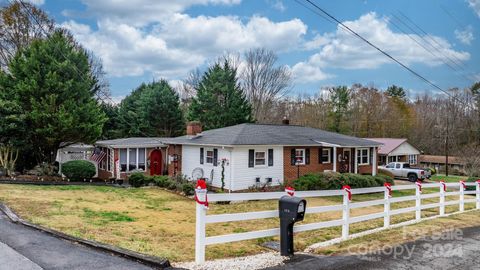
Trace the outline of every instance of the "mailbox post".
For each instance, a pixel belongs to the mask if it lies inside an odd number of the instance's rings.
[[[301,198],[287,195],[280,197],[279,204],[280,230],[280,254],[283,256],[291,256],[294,254],[293,235],[293,227],[294,223],[298,221],[302,221],[304,218],[306,207],[306,200]]]

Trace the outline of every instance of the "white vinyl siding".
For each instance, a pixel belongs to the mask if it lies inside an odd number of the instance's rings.
[[[192,180],[192,173],[195,168],[202,168],[205,178],[210,178],[213,170],[212,186],[219,188],[221,185],[221,160],[225,157],[228,161],[225,167],[225,188],[233,191],[240,190],[244,190],[256,184],[255,179],[259,177],[261,183],[265,183],[268,178],[272,178],[272,185],[277,185],[283,182],[283,147],[279,146],[266,146],[258,147],[252,146],[232,147],[217,147],[218,151],[218,166],[213,166],[213,164],[200,164],[199,159],[200,148],[205,148],[205,159],[207,151],[214,148],[204,146],[198,146],[182,145],[182,174]],[[249,154],[249,149],[253,149],[257,153],[264,152],[264,165],[260,165],[248,168]],[[267,166],[268,162],[268,149],[273,149],[273,166]],[[258,162],[262,163],[260,153]]]

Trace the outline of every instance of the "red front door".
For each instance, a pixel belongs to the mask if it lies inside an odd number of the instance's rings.
[[[162,173],[162,154],[160,150],[156,149],[152,151],[150,155],[150,175],[161,175]]]

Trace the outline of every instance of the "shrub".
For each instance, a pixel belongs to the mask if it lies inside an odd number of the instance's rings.
[[[361,188],[370,187],[383,186],[385,182],[393,184],[393,178],[383,175],[372,176],[370,175],[362,175],[347,173],[343,174],[335,173],[317,173],[315,174],[308,174],[303,176],[298,179],[293,181],[293,185],[296,190],[317,190],[340,189],[344,185],[348,185],[352,188]]]
[[[432,176],[436,174],[437,173],[436,169],[432,167],[433,168],[427,168],[430,172]]]
[[[144,174],[139,172],[136,172],[129,175],[128,180],[129,184],[134,187],[139,187],[145,184],[145,176]]]
[[[379,168],[378,170],[378,174],[384,175],[389,177],[394,178],[394,177],[393,173],[387,170]]]
[[[168,176],[154,176],[152,179],[153,182],[156,186],[166,188],[171,181]]]
[[[193,183],[191,182],[187,182],[189,183],[183,183],[181,187],[183,192],[184,192],[185,195],[189,196],[194,194],[195,192],[195,188]]]
[[[479,178],[477,177],[468,177],[466,181],[467,182],[473,182],[475,183]],[[476,190],[476,186],[467,186],[466,189],[468,191]]]
[[[85,179],[91,179],[96,173],[95,165],[88,161],[84,160],[73,160],[62,164],[62,173],[69,179],[73,181],[82,181]]]
[[[170,190],[176,190],[177,188],[177,183],[175,181],[169,180],[166,185],[166,188]]]

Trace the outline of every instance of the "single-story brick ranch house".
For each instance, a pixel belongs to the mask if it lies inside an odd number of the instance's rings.
[[[99,141],[94,145],[101,148],[106,157],[99,162],[98,177],[104,179],[112,178],[125,180],[132,171],[143,171],[149,175],[167,174],[171,176],[181,174],[192,180],[201,177],[206,178],[215,187],[221,187],[222,169],[224,174],[225,188],[232,191],[243,190],[256,185],[276,185],[286,180],[293,180],[306,173],[329,171],[377,175],[377,150],[383,144],[373,141],[297,125],[243,124],[201,132],[203,127],[197,122],[192,122],[187,125],[187,135],[173,138],[133,138]]]

